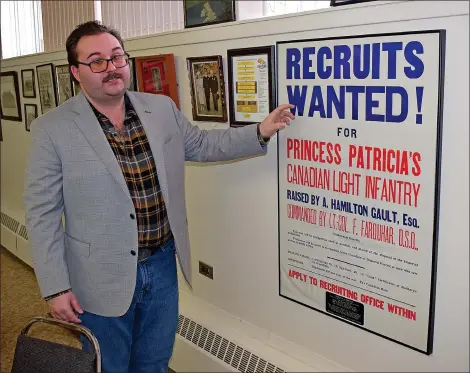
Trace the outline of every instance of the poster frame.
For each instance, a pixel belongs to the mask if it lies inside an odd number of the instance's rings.
[[[434,144],[436,156],[435,162],[434,193],[434,208],[432,242],[432,256],[429,300],[428,323],[427,344],[426,349],[420,349],[405,343],[339,317],[318,308],[303,303],[281,293],[281,251],[280,190],[280,142],[279,133],[277,133],[277,170],[278,214],[278,290],[279,296],[283,298],[353,326],[423,354],[428,355],[433,354],[435,313],[438,248],[439,220],[440,208],[441,174],[442,144],[443,115],[444,103],[445,62],[446,42],[446,29],[424,29],[422,30],[413,30],[396,32],[363,34],[339,36],[320,38],[311,38],[282,40],[276,42],[276,72],[279,68],[279,46],[283,44],[309,42],[314,42],[330,40],[339,40],[408,35],[431,34],[439,34],[439,39],[438,44],[439,56],[438,81],[437,85],[438,93],[437,121],[436,126],[436,143]],[[277,101],[279,99],[279,76],[276,80]]]
[[[275,56],[275,45],[266,45],[268,46],[249,47],[247,48],[231,49],[227,51],[228,77],[229,110],[230,126],[233,127],[238,127],[258,123],[253,121],[237,121],[235,118],[235,103],[233,91],[234,79],[234,74],[233,57],[248,56],[254,55],[267,54],[268,58],[269,77],[268,86],[269,91],[268,95],[269,103],[269,114],[275,109],[276,91],[276,85],[277,74]]]
[[[170,53],[166,54],[159,54],[147,56],[138,56],[134,57],[133,63],[136,74],[136,81],[138,92],[145,92],[155,94],[159,94],[166,95],[163,93],[156,93],[146,90],[144,81],[147,74],[143,68],[143,63],[162,62],[164,67],[164,73],[167,78],[168,87],[169,91],[167,97],[172,99],[178,109],[180,109],[180,105],[178,91],[178,86],[174,54]]]

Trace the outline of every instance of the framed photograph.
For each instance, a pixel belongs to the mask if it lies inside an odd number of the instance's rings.
[[[157,55],[141,57],[135,57],[134,62],[137,79],[137,86],[139,91],[156,94],[162,94],[172,98],[179,110],[180,106],[178,96],[178,87],[176,77],[175,63],[173,54],[160,54],[162,55]]]
[[[211,1],[207,0],[184,0],[183,4],[184,10],[185,28],[189,28],[216,24],[234,21],[236,20],[235,7],[235,0],[215,0]]]
[[[36,67],[38,80],[39,93],[41,105],[41,112],[44,114],[58,106],[57,105],[56,86],[54,76],[53,67],[52,62],[48,64],[40,65]]]
[[[225,97],[225,84],[223,71],[222,56],[216,55],[217,56],[197,57],[187,58],[188,70],[190,83],[192,104],[193,119],[197,121],[208,121],[227,122],[227,113]]]
[[[22,121],[22,113],[20,103],[20,97],[18,79],[18,75],[16,71],[10,71],[8,72],[1,72],[0,77],[1,81],[0,82],[1,95],[0,108],[0,115],[1,119],[13,121]]]
[[[36,93],[35,74],[33,69],[26,69],[21,71],[22,83],[22,87],[23,97],[26,98],[36,98]]]
[[[80,93],[81,89],[80,87],[80,83],[74,80],[72,76],[73,93],[74,96]]]
[[[130,78],[130,85],[128,89],[130,91],[138,91],[137,79],[136,75],[135,62],[135,58],[129,58],[129,62]]]
[[[271,111],[275,109],[275,61],[274,57],[275,49],[274,45],[270,46],[266,46],[238,49],[227,50],[228,66],[230,126],[234,127],[261,122]]]
[[[35,104],[24,104],[25,122],[25,130],[29,132],[30,132],[30,128],[32,121],[38,117],[38,112],[37,105]]]
[[[55,71],[57,91],[58,105],[62,104],[73,96],[73,82],[68,63],[63,65],[59,65],[55,66]]]

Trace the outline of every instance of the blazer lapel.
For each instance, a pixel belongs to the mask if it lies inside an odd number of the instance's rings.
[[[130,200],[131,197],[120,166],[111,148],[97,119],[86,98],[81,91],[75,99],[75,103],[72,110],[79,115],[73,118],[77,125],[83,133],[92,147],[107,167],[115,179],[129,198]]]
[[[157,120],[157,113],[152,112],[154,109],[141,100],[134,92],[128,90],[127,94],[145,130],[149,143],[157,170],[160,187],[161,187],[165,200],[168,201],[168,187],[167,178],[164,160],[164,146],[166,138],[166,134],[162,129]]]

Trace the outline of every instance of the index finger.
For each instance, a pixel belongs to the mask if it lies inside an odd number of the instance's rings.
[[[286,109],[290,109],[295,108],[295,105],[291,104],[283,104],[279,105],[276,109],[276,111],[280,112],[286,110]]]

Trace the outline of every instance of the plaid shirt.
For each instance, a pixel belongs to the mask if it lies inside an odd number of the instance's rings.
[[[166,208],[158,179],[156,167],[146,134],[141,122],[129,98],[125,94],[125,109],[124,128],[121,134],[117,131],[109,119],[90,104],[118,161],[135,207],[138,231],[138,240],[139,250],[146,249],[154,250],[165,243],[173,237],[170,228]]]

